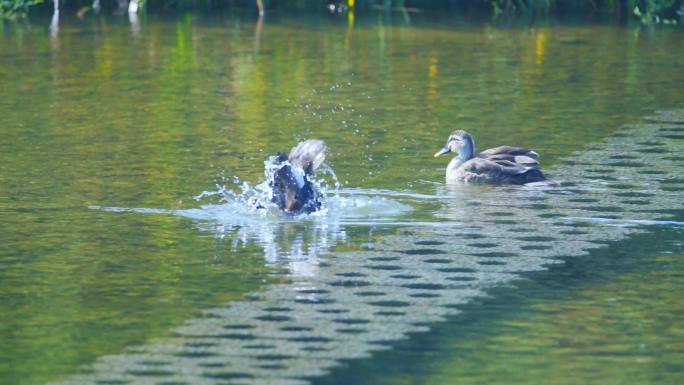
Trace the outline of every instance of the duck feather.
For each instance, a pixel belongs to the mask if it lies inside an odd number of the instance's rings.
[[[446,177],[448,183],[478,183],[501,184],[524,184],[545,181],[546,179],[537,160],[539,156],[537,152],[521,147],[501,146],[485,150],[475,155],[474,141],[471,135],[464,131],[458,130],[451,134],[444,149],[438,152],[435,156],[450,152],[455,152],[459,155],[454,157],[447,166]]]
[[[272,192],[271,201],[277,205],[284,212],[295,215],[303,213],[310,213],[318,210],[322,206],[323,196],[313,181],[314,172],[323,163],[327,149],[324,142],[320,140],[308,140],[300,143],[291,150],[289,156],[279,152],[276,156],[276,160],[279,164],[278,168],[274,173],[269,183]]]

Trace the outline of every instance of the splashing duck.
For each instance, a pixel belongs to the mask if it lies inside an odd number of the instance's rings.
[[[285,213],[295,215],[315,212],[321,208],[324,197],[317,185],[313,180],[314,174],[324,161],[327,148],[322,140],[308,140],[301,142],[290,151],[289,155],[280,152],[276,154],[277,169],[272,175],[268,182],[271,189],[271,202],[275,203]]]
[[[450,184],[461,183],[512,184],[523,185],[557,185],[559,182],[547,180],[541,170],[537,159],[539,155],[534,151],[519,147],[501,146],[486,150],[476,155],[475,150],[475,142],[470,134],[462,130],[456,130],[448,137],[446,145],[433,156],[437,157],[450,152],[458,153],[449,163],[446,170],[446,182]]]

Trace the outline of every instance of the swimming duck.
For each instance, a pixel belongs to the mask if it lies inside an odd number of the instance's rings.
[[[288,155],[278,152],[276,156],[276,161],[279,165],[269,181],[272,192],[271,201],[286,213],[295,215],[317,211],[321,207],[324,196],[312,180],[315,172],[324,161],[327,149],[323,140],[307,140],[300,143],[292,149]]]
[[[521,147],[502,146],[486,150],[476,155],[474,140],[470,134],[462,130],[456,130],[449,136],[445,147],[434,154],[434,158],[450,152],[459,154],[449,162],[446,172],[446,183],[478,183],[501,184],[517,184],[521,185],[546,181],[545,177],[539,168],[538,153]]]

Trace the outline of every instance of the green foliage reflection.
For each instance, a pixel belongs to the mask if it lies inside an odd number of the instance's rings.
[[[461,14],[469,14],[476,13],[498,17],[502,16],[509,17],[534,14],[571,15],[591,15],[599,12],[607,15],[623,17],[635,17],[645,22],[677,19],[676,8],[684,5],[681,0],[596,0],[592,1],[578,0],[489,0],[479,1],[457,0],[363,0],[330,1],[326,0],[305,0],[289,1],[265,0],[262,5],[268,10],[305,12],[318,11],[345,12],[352,10],[365,13],[378,11],[385,12],[400,11],[408,19],[408,12],[445,11]],[[247,8],[256,10],[258,0],[241,0],[226,2],[217,2],[209,0],[148,0],[139,2],[144,9],[159,10],[175,9],[180,11],[190,9],[196,10]],[[119,9],[125,13],[128,1],[114,0],[76,0],[67,2],[62,0],[60,6],[83,14],[92,8],[101,9]],[[25,15],[30,8],[44,3],[44,0],[1,0],[0,5],[0,18],[16,18]],[[44,4],[44,8],[52,7],[52,4]]]

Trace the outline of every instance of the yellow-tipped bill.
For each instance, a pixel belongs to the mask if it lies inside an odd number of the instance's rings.
[[[440,150],[434,154],[434,157],[438,157],[442,155],[450,152],[450,150],[449,148],[445,146]]]

